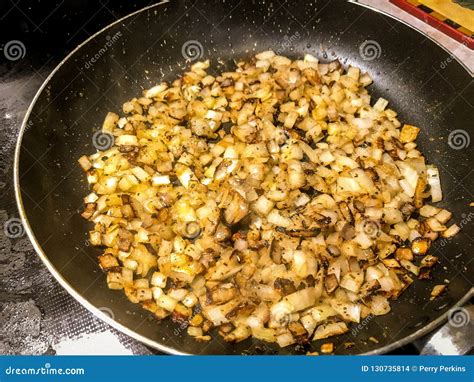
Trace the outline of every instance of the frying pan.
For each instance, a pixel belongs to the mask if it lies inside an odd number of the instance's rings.
[[[76,161],[81,155],[94,153],[93,133],[98,130],[107,112],[120,110],[122,103],[163,80],[172,80],[196,58],[211,59],[216,71],[233,68],[234,60],[247,58],[256,52],[270,49],[293,58],[309,53],[326,62],[338,58],[345,65],[356,65],[373,76],[375,83],[369,87],[374,99],[382,96],[390,101],[391,108],[398,111],[400,120],[422,127],[418,142],[428,161],[439,167],[445,196],[440,205],[451,210],[464,231],[452,239],[436,243],[430,251],[441,259],[432,279],[414,283],[393,305],[388,315],[367,320],[344,335],[333,339],[338,354],[372,354],[383,353],[414,340],[441,324],[453,306],[465,303],[469,298],[473,284],[472,259],[474,235],[469,207],[472,197],[474,159],[465,141],[459,143],[459,132],[465,140],[472,132],[473,90],[472,79],[463,66],[432,41],[403,24],[373,10],[343,1],[218,1],[206,0],[193,3],[178,1],[150,6],[113,23],[90,38],[65,58],[46,80],[36,95],[25,117],[16,150],[15,175],[16,198],[25,227],[41,259],[65,289],[89,310],[123,332],[160,351],[176,354],[238,354],[247,353],[292,354],[319,349],[321,342],[316,341],[310,347],[292,346],[283,349],[251,339],[235,344],[226,344],[216,334],[209,343],[199,343],[187,336],[184,330],[168,320],[158,324],[140,306],[130,303],[121,292],[109,290],[96,262],[101,250],[87,246],[87,232],[92,226],[78,214],[83,209],[82,200],[88,189],[84,176]],[[448,291],[433,301],[429,300],[431,288],[448,280]],[[354,346],[346,349],[344,342],[354,342]]]

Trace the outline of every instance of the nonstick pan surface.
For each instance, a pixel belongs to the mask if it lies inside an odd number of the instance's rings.
[[[233,59],[249,58],[255,52],[272,49],[280,54],[295,58],[310,52],[324,62],[338,58],[344,65],[356,65],[373,76],[374,84],[369,88],[375,98],[382,96],[390,101],[390,107],[398,111],[400,120],[420,127],[419,144],[428,161],[439,167],[445,197],[440,205],[449,209],[463,228],[462,232],[450,240],[438,241],[430,251],[441,259],[432,280],[414,283],[392,306],[391,314],[365,321],[345,335],[333,339],[338,354],[382,353],[409,342],[432,330],[444,320],[452,307],[468,300],[473,282],[472,258],[474,233],[469,203],[474,201],[472,171],[474,162],[469,142],[472,127],[474,88],[471,77],[463,67],[445,51],[423,35],[391,18],[358,5],[341,1],[308,1],[287,2],[281,1],[201,1],[194,3],[177,1],[148,7],[116,22],[93,36],[69,55],[50,75],[37,94],[24,120],[16,153],[15,183],[17,200],[28,234],[41,258],[60,283],[80,302],[94,313],[120,330],[154,348],[174,354],[294,354],[319,349],[321,342],[315,341],[312,348],[293,346],[282,349],[252,339],[238,344],[227,344],[216,334],[209,343],[198,343],[186,335],[185,330],[167,320],[158,324],[140,306],[130,303],[121,292],[109,290],[97,263],[100,250],[87,245],[87,233],[92,227],[79,214],[83,207],[82,198],[88,191],[86,180],[76,161],[81,155],[94,153],[93,135],[100,127],[107,112],[120,110],[122,103],[163,80],[173,80],[195,58],[210,59],[217,71],[233,67]],[[432,286],[450,281],[448,290],[442,297],[429,301]],[[345,349],[343,342],[354,342],[355,346]]]

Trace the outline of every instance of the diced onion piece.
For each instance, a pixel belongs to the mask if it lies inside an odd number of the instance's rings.
[[[131,169],[132,174],[136,176],[140,181],[147,181],[150,177],[150,175],[144,170],[140,167],[137,166]]]
[[[253,205],[253,209],[260,215],[262,216],[266,216],[270,213],[274,206],[274,202],[270,200],[263,195],[261,195],[256,201]]]
[[[166,295],[161,295],[157,300],[157,304],[162,308],[170,312],[174,310],[178,302],[178,301]]]
[[[198,301],[197,296],[193,293],[191,292],[186,295],[182,302],[186,307],[192,307],[196,305]]]
[[[282,227],[286,228],[291,226],[292,223],[290,219],[283,216],[275,209],[274,209],[268,214],[267,218],[268,222],[276,226]]]
[[[258,60],[268,60],[272,59],[275,55],[275,54],[272,50],[268,50],[260,53],[255,56]]]
[[[145,92],[145,97],[149,98],[153,98],[157,96],[166,90],[168,86],[167,85],[166,83],[162,83],[160,84],[155,86],[149,89]]]
[[[442,233],[442,236],[446,238],[448,238],[452,237],[458,233],[459,231],[460,233],[460,228],[458,225],[454,224],[453,224]]]
[[[366,270],[366,274],[365,278],[367,282],[368,281],[377,280],[384,276],[384,272],[379,268],[374,266],[368,266]]]
[[[92,203],[96,202],[99,198],[96,193],[91,193],[84,198],[84,203]]]
[[[296,341],[291,333],[287,332],[277,336],[276,341],[281,348],[294,344]]]
[[[193,178],[194,178],[194,174],[190,168],[186,166],[181,166],[176,170],[176,174],[180,182],[185,188],[189,188],[190,183]]]
[[[285,200],[288,196],[288,192],[286,191],[274,190],[270,190],[272,191],[267,192],[266,197],[271,200],[274,201],[281,201]]]
[[[400,135],[400,141],[403,143],[413,142],[416,139],[420,129],[418,127],[411,125],[405,124],[401,130]]]
[[[354,178],[344,177],[340,176],[337,180],[337,192],[340,194],[358,194],[362,192],[362,190],[359,184]]]
[[[440,208],[429,205],[425,205],[421,207],[419,211],[420,215],[424,217],[430,217],[434,216],[440,212]]]
[[[440,180],[439,171],[437,167],[428,165],[427,168],[427,181],[430,186],[430,190],[431,194],[432,202],[437,202],[441,201],[443,196],[442,193],[441,185]]]
[[[431,299],[433,299],[437,297],[446,289],[447,285],[443,284],[439,284],[441,285],[435,285],[432,290],[431,293]]]
[[[313,340],[317,340],[327,338],[336,335],[344,334],[345,333],[349,330],[347,326],[344,322],[337,322],[333,323],[329,323],[323,324],[317,327],[313,337]]]
[[[339,302],[334,300],[331,305],[338,314],[345,320],[354,322],[359,323],[361,315],[361,307],[359,304]]]
[[[419,177],[418,173],[415,168],[408,164],[404,162],[398,161],[397,165],[401,172],[402,178],[399,183],[405,193],[410,197],[414,196]]]
[[[380,295],[373,295],[371,299],[370,305],[371,313],[375,315],[384,315],[390,312],[391,308],[387,298],[384,297]]]
[[[78,161],[80,165],[83,169],[84,171],[88,171],[92,166],[92,164],[87,156],[83,156],[79,158]]]
[[[304,316],[300,319],[302,324],[307,332],[308,332],[309,336],[311,336],[315,329],[317,325],[317,324],[312,315],[309,314]]]
[[[435,215],[436,220],[443,224],[447,223],[451,218],[452,217],[452,213],[450,211],[443,209]]]
[[[381,97],[380,97],[375,104],[374,103],[373,109],[378,111],[380,112],[384,111],[388,104],[388,101],[385,99]]]
[[[446,230],[446,226],[445,226],[438,221],[435,217],[431,217],[426,220],[426,224],[429,228],[432,231],[437,232],[441,232]]]
[[[157,186],[163,185],[167,185],[171,183],[168,175],[155,175],[151,177],[152,185]]]
[[[199,337],[203,335],[203,331],[202,328],[198,327],[189,326],[187,329],[188,336],[189,335],[193,337]]]
[[[115,144],[119,145],[120,146],[138,146],[138,141],[137,136],[133,135],[121,135],[115,138]]]
[[[255,327],[257,328],[252,328],[252,336],[260,340],[268,342],[276,342],[276,332],[274,329],[259,327]]]
[[[163,273],[159,272],[154,272],[151,279],[151,283],[152,285],[158,287],[163,288],[165,287],[167,282],[167,278]]]
[[[106,115],[106,117],[103,123],[102,129],[103,131],[112,132],[116,125],[119,119],[119,117],[116,113],[110,112]]]
[[[330,305],[324,304],[319,304],[310,309],[309,311],[311,314],[316,323],[320,323],[324,321],[328,318],[337,315],[337,313]]]
[[[358,292],[364,280],[364,274],[361,272],[349,272],[341,279],[340,286],[354,293]]]
[[[285,297],[283,301],[287,302],[293,307],[295,311],[299,311],[307,308],[311,306],[315,303],[317,296],[315,288],[311,287],[310,288],[306,288],[291,294]]]
[[[406,260],[400,260],[400,264],[406,269],[412,273],[416,275],[420,274],[419,273],[419,267],[418,267],[410,261]]]

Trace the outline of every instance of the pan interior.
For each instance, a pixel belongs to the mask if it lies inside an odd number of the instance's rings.
[[[472,81],[466,71],[443,50],[417,32],[373,11],[348,3],[329,1],[300,1],[297,6],[268,1],[264,7],[252,2],[227,1],[223,7],[220,2],[202,1],[192,4],[175,2],[146,9],[107,28],[78,49],[59,67],[40,92],[26,120],[17,164],[19,194],[31,231],[43,255],[62,278],[61,282],[74,290],[95,307],[111,309],[117,322],[154,347],[178,353],[209,354],[292,354],[319,350],[320,342],[314,342],[312,346],[295,346],[282,349],[252,339],[235,345],[224,343],[217,334],[209,344],[198,343],[187,336],[184,329],[166,320],[159,324],[137,305],[130,303],[121,293],[107,289],[104,276],[97,266],[98,249],[88,246],[86,233],[93,227],[79,216],[88,188],[83,174],[76,161],[81,155],[93,153],[92,136],[100,127],[107,111],[120,111],[122,103],[163,80],[171,80],[190,64],[184,57],[210,59],[217,71],[232,68],[236,59],[251,57],[253,53],[271,48],[277,53],[294,58],[310,53],[326,62],[337,58],[345,65],[356,65],[373,76],[374,84],[369,88],[375,99],[382,96],[390,101],[390,107],[398,111],[400,120],[421,127],[419,143],[428,161],[440,168],[445,198],[441,205],[450,209],[459,220],[472,218],[468,205],[472,198],[473,180],[469,175],[474,163],[468,149],[456,150],[448,145],[448,135],[454,130],[470,131],[469,121],[474,113],[468,99],[474,99]],[[432,280],[416,283],[395,302],[391,314],[369,320],[345,335],[334,339],[337,353],[348,354],[385,351],[397,344],[412,340],[412,336],[444,314],[470,290],[473,272],[469,263],[473,237],[472,226],[466,223],[463,232],[454,238],[435,245],[431,250],[441,261]],[[441,298],[429,302],[430,289],[445,280],[450,280],[448,292]],[[369,43],[376,48],[375,55],[367,57],[362,50]],[[191,43],[196,53],[185,53]],[[355,346],[346,349],[344,342],[354,342]],[[378,342],[370,341],[373,336]]]

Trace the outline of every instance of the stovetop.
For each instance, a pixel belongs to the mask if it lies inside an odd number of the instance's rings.
[[[13,177],[13,152],[23,116],[36,91],[49,73],[67,53],[92,34],[113,21],[135,10],[150,4],[150,1],[109,0],[93,1],[82,0],[40,1],[35,2],[12,0],[0,5],[0,127],[0,224],[4,229],[0,231],[0,354],[159,354],[114,329],[96,318],[72,298],[55,280],[40,261],[21,226],[17,224],[18,214],[14,200]],[[418,354],[417,348],[411,344],[397,350],[392,354]]]

